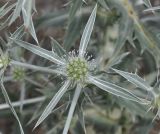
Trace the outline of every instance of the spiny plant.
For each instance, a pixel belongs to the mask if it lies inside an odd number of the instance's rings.
[[[78,52],[74,50],[68,53],[62,48],[60,44],[54,40],[55,43],[51,51],[46,50],[37,46],[33,45],[29,43],[14,39],[13,40],[14,43],[40,56],[57,64],[57,68],[52,71],[66,77],[66,79],[63,85],[55,95],[47,106],[37,122],[35,126],[35,128],[50,114],[64,94],[66,92],[72,87],[73,89],[75,86],[75,91],[71,104],[67,118],[65,126],[63,132],[63,134],[67,134],[76,105],[79,97],[82,91],[85,90],[85,87],[88,83],[93,84],[101,89],[110,93],[117,96],[130,100],[135,101],[141,104],[148,104],[150,103],[147,99],[143,98],[141,98],[135,95],[130,91],[126,89],[114,84],[103,80],[95,76],[94,77],[94,72],[96,69],[96,62],[89,56],[87,56],[86,51],[87,47],[91,34],[95,20],[96,16],[97,5],[96,5],[87,23],[82,35]],[[59,54],[56,48],[55,50],[55,45],[59,50]],[[13,64],[16,62],[12,61],[9,63]]]
[[[14,4],[6,4],[0,8],[0,19],[3,18],[9,14],[5,22],[1,24],[1,29],[11,25],[18,17],[21,13],[24,21],[23,25],[17,29],[14,33],[8,36],[6,40],[1,39],[1,44],[3,44],[3,48],[1,52],[0,63],[1,89],[6,101],[19,124],[20,130],[22,134],[25,132],[22,128],[21,123],[24,119],[19,119],[14,108],[15,103],[11,103],[9,96],[5,88],[4,83],[9,80],[19,83],[21,92],[20,95],[20,101],[16,105],[20,106],[20,111],[21,117],[26,112],[23,107],[24,104],[31,104],[44,101],[46,105],[36,111],[29,123],[40,117],[34,127],[35,130],[41,123],[50,120],[56,126],[56,130],[53,128],[50,133],[57,133],[59,126],[62,126],[61,122],[56,119],[46,119],[51,113],[62,109],[63,112],[68,111],[66,122],[62,133],[67,134],[71,125],[71,122],[77,122],[75,118],[73,119],[74,112],[78,114],[79,121],[83,128],[85,133],[87,133],[85,126],[83,106],[87,98],[89,101],[96,110],[103,115],[103,109],[109,109],[114,111],[116,105],[124,105],[133,112],[142,115],[151,109],[157,110],[155,115],[150,116],[148,112],[149,119],[154,120],[155,118],[160,116],[159,81],[157,76],[157,84],[150,84],[135,73],[130,73],[126,71],[122,71],[126,63],[128,68],[132,62],[126,60],[131,55],[130,52],[123,51],[124,47],[138,51],[139,57],[145,54],[155,60],[156,68],[158,71],[160,63],[158,40],[153,37],[149,36],[149,33],[141,23],[130,1],[126,0],[122,0],[118,1],[114,0],[99,0],[96,2],[104,8],[97,11],[97,3],[94,8],[83,31],[78,50],[72,48],[80,32],[81,26],[80,28],[81,19],[79,11],[78,13],[79,6],[84,2],[81,0],[73,0],[71,4],[71,9],[69,14],[63,12],[62,15],[50,15],[45,18],[45,16],[39,19],[37,25],[36,24],[37,29],[42,26],[49,25],[56,26],[59,21],[65,22],[66,17],[69,17],[68,29],[64,41],[63,45],[59,44],[56,40],[51,37],[51,45],[52,51],[42,48],[38,42],[32,20],[32,16],[35,11],[35,1],[29,0],[19,0]],[[119,28],[116,42],[113,41],[116,45],[112,54],[109,59],[106,53],[106,46],[101,43],[108,44],[108,42],[101,42],[94,46],[94,40],[90,40],[91,35],[94,26],[95,20],[99,23],[104,23],[109,27],[113,27],[113,21],[116,21],[116,26]],[[26,100],[25,99],[28,86],[32,86],[33,84],[36,90],[45,95],[42,97],[38,97],[34,99]],[[20,48],[23,48],[43,58],[44,60],[37,60],[38,65],[34,65],[33,61],[35,55],[27,62],[24,57],[24,50]],[[25,32],[29,32],[37,43],[39,46],[21,40],[25,36]],[[143,4],[148,7],[147,11],[154,10],[150,2],[145,0]],[[95,99],[96,106],[92,103],[93,96],[100,96],[100,99]],[[54,88],[56,90],[43,91],[36,88],[38,87],[46,89],[50,89]],[[55,76],[57,79],[51,83],[51,75]],[[82,10],[82,14],[89,14],[87,9]],[[99,55],[91,51],[95,47],[97,53],[99,49]],[[103,26],[100,30],[102,30],[108,38],[108,31],[105,33]],[[9,78],[4,76],[10,69]],[[45,86],[38,81],[46,81]],[[49,66],[45,62],[50,61],[51,65]],[[103,22],[98,22],[102,16]],[[65,101],[64,105],[60,106],[61,102]],[[107,19],[104,17],[107,11]],[[100,34],[98,38],[102,38],[101,32]],[[97,122],[103,122],[101,118]],[[113,16],[115,16],[109,21],[108,19]],[[137,60],[138,55],[133,57]],[[89,46],[89,41],[93,44]],[[41,71],[45,75],[40,75]],[[91,90],[91,95],[87,94]],[[45,100],[49,99],[49,102],[45,102]],[[60,112],[57,117],[61,116]],[[113,125],[113,122],[108,122]],[[125,63],[121,64],[123,60]],[[106,104],[108,100],[109,105]],[[98,15],[96,20],[96,14]],[[57,84],[61,81],[61,84]],[[127,42],[129,45],[126,46]],[[113,39],[109,42],[111,43]],[[103,102],[98,101],[103,100]]]

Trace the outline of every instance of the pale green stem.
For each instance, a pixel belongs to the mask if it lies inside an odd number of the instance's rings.
[[[43,72],[47,73],[56,74],[60,74],[66,76],[66,74],[64,72],[57,69],[50,69],[47,67],[42,67],[38,66],[25,63],[24,63],[17,61],[13,61],[13,59],[10,63],[10,65],[18,66],[21,67],[34,70]]]
[[[27,105],[41,102],[45,100],[47,98],[43,96],[42,97],[38,97],[30,99],[27,99],[23,101],[23,105]],[[0,110],[4,110],[9,108],[9,105],[7,104],[0,104]],[[14,107],[18,107],[21,106],[21,101],[15,101],[17,102],[12,102],[12,106]]]
[[[25,82],[23,80],[20,84],[20,91],[21,89],[20,94],[20,103],[21,101],[20,110],[21,115],[23,112],[23,106],[25,98],[26,89],[25,86]]]
[[[76,105],[79,97],[82,89],[80,88],[82,88],[81,85],[78,84],[75,92],[74,95],[70,108],[67,118],[63,132],[63,134],[67,134],[69,129],[70,125],[73,115],[73,114],[75,110]]]

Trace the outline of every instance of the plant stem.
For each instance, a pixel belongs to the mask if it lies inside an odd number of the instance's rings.
[[[18,66],[26,68],[35,70],[47,73],[56,74],[66,75],[64,73],[64,72],[57,69],[50,69],[47,67],[42,67],[38,66],[25,63],[24,63],[17,61],[12,60],[10,63],[10,65]]]
[[[42,97],[38,97],[31,99],[27,99],[23,101],[23,105],[26,105],[40,102],[45,100],[47,98],[43,96]],[[4,110],[9,108],[9,105],[7,104],[0,104],[0,110]],[[21,106],[21,101],[15,101],[17,102],[13,102],[12,105],[13,107],[17,107]]]

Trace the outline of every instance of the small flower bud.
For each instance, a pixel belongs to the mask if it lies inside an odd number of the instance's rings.
[[[9,58],[7,54],[3,54],[5,55],[1,55],[0,60],[0,70],[2,67],[6,67],[9,63]]]

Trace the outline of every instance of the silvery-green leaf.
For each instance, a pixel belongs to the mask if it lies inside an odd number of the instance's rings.
[[[54,39],[51,37],[50,36],[51,42],[51,44],[53,52],[57,53],[59,57],[60,56],[61,57],[65,55],[66,57],[68,55],[66,51],[67,50],[64,50],[62,46]]]
[[[83,8],[82,10],[81,8],[83,1],[81,0],[74,0],[70,3],[71,7],[70,8],[68,22],[67,31],[65,35],[63,45],[65,49],[66,50],[70,50],[70,49],[77,39],[80,33],[81,25],[82,21],[81,16],[82,13],[79,13],[79,11],[83,10],[84,12]],[[81,10],[79,10],[80,8]]]
[[[82,5],[82,2],[84,1],[80,0],[73,0],[71,4],[72,4],[69,12],[69,22],[70,24],[73,20],[73,18],[74,18],[77,11]]]
[[[26,105],[31,105],[35,103],[39,103],[45,100],[45,98],[43,95],[42,97],[38,97],[24,100],[24,103],[22,104]],[[0,104],[0,110],[4,110],[10,108],[10,106],[9,105],[5,103],[6,104]],[[19,107],[21,104],[21,102],[19,101],[15,101],[17,102],[13,102],[12,105],[14,107]],[[14,80],[12,79],[14,78],[10,79],[10,80]],[[4,79],[5,81],[5,78]]]
[[[23,1],[25,0],[18,0],[17,5],[16,3],[16,8],[14,10],[13,15],[10,21],[9,25],[11,25],[20,15],[21,10],[23,5]]]
[[[80,32],[81,30],[81,26],[83,22],[82,19],[83,18],[79,15],[80,16],[76,16],[68,26],[67,29],[67,31],[64,38],[63,47],[64,45],[65,50],[68,50],[69,51],[73,45],[74,45],[76,41],[79,37]]]
[[[2,92],[4,96],[6,102],[9,106],[13,114],[18,122],[20,129],[21,134],[24,134],[24,132],[20,121],[16,112],[13,107],[7,92],[3,84],[3,78],[1,78],[0,84]]]
[[[130,82],[138,87],[139,87],[147,91],[151,91],[152,89],[152,88],[145,80],[138,76],[138,75],[126,72],[111,68],[115,71],[115,72],[122,76]]]
[[[65,64],[63,60],[58,56],[52,52],[44,49],[38,46],[31,44],[30,43],[15,39],[12,39],[14,42],[15,43],[20,46],[38,55],[53,62],[57,64],[64,65]]]
[[[7,42],[6,46],[11,47],[12,47],[13,43],[12,39],[11,41],[10,38],[17,39],[21,39],[25,34],[24,30],[24,26],[23,25],[19,27],[13,32],[15,33],[11,33],[9,38],[9,36],[7,36]],[[14,57],[15,60],[20,60],[22,55],[23,55],[23,52],[21,48],[19,47],[13,47],[12,50],[14,50],[10,52],[10,57]]]
[[[28,30],[31,35],[37,43],[38,44],[39,44],[36,34],[34,26],[32,19],[32,16],[30,19],[30,24],[28,28]]]
[[[98,0],[99,4],[103,7],[108,11],[109,9],[108,5],[106,4],[105,0]]]
[[[160,10],[160,6],[155,6],[157,7],[151,7],[143,11],[153,11]]]
[[[34,65],[21,62],[12,60],[10,61],[10,65],[17,66],[25,68],[34,70],[47,73],[54,74],[61,74],[65,76],[67,75],[62,71],[60,70],[57,69],[59,68],[51,69],[47,67],[42,67]]]
[[[5,9],[8,4],[8,2],[1,7],[0,8],[0,13]]]
[[[42,114],[38,120],[34,128],[35,128],[41,124],[45,119],[52,111],[55,107],[61,98],[68,89],[69,86],[71,82],[70,81],[66,81],[64,84],[55,95],[47,106]]]
[[[16,7],[14,10],[14,12],[9,23],[10,26],[18,17],[18,15],[19,17],[22,10],[23,19],[24,21],[24,25],[28,31],[30,33],[37,43],[38,44],[39,44],[36,34],[34,26],[32,19],[32,9],[34,8],[33,4],[35,4],[33,0],[18,0]]]
[[[23,25],[21,26],[18,28],[17,28],[15,32],[10,35],[11,36],[7,38],[8,42],[6,46],[12,46],[10,45],[14,42],[8,38],[19,39],[21,39],[24,35],[25,34],[24,31],[24,26]],[[17,52],[13,52],[12,54],[14,55],[14,58],[19,59],[19,55],[17,55]],[[16,51],[20,52],[16,47],[15,51]]]
[[[32,0],[24,0],[22,8],[22,12],[24,21],[24,26],[26,26],[28,28],[30,24],[30,21],[32,13]]]
[[[160,49],[158,45],[159,44],[157,39],[157,41],[156,42],[156,38],[153,37],[151,33],[150,35],[151,32],[150,32],[139,23],[136,21],[134,26],[135,34],[136,39],[140,42],[141,49],[141,53],[143,53],[146,49],[152,54],[155,59],[157,66],[159,66],[160,64],[160,59],[159,52],[160,54]]]
[[[67,118],[64,129],[63,130],[63,134],[67,134],[69,129],[70,125],[73,115],[73,114],[75,110],[76,105],[81,92],[82,88],[80,84],[78,84],[74,94],[73,99],[71,103],[71,104]]]
[[[95,85],[103,90],[108,92],[119,97],[121,97],[125,99],[131,100],[136,102],[145,104],[149,102],[148,101],[143,99],[144,98],[140,98],[135,95],[130,91],[124,88],[112,83],[108,82],[92,76],[89,76],[88,78],[90,83],[94,84]]]
[[[83,57],[86,52],[86,50],[88,43],[90,39],[90,38],[93,28],[95,21],[97,9],[97,3],[93,10],[86,25],[81,38],[79,49],[79,56],[82,57]]]
[[[150,0],[143,0],[144,4],[148,7],[152,7]]]
[[[11,9],[16,5],[14,4],[10,5],[9,7],[5,8],[8,4],[7,2],[3,7],[0,8],[0,19],[4,16],[9,12],[11,11]]]
[[[125,44],[129,37],[133,31],[133,21],[128,15],[126,12],[123,12],[123,16],[121,20],[120,21],[119,32],[119,36],[116,42],[116,47],[115,49],[112,57],[116,57],[119,53],[122,48]]]
[[[40,104],[36,110],[35,111],[33,115],[29,121],[28,121],[27,125],[31,124],[31,123],[39,117],[42,113],[43,112],[46,105],[47,103],[48,105],[48,100],[50,99],[49,98],[45,99],[46,100],[42,103],[40,103]],[[57,106],[54,110],[53,109],[51,113],[53,113],[57,112],[62,109],[65,108],[67,107],[65,106],[69,103],[65,102],[67,103],[62,104],[59,106]]]
[[[122,62],[123,59],[129,55],[129,52],[125,52],[127,53],[124,53],[117,57],[117,56],[113,58],[111,58],[107,64],[108,69],[109,68]]]
[[[24,34],[24,26],[23,25],[18,28],[16,30],[13,34],[11,34],[10,38],[20,39]]]
[[[8,26],[9,20],[10,22],[11,15],[9,16],[8,17],[4,22],[0,22],[0,30],[1,30]]]
[[[32,12],[33,4],[34,4],[33,0],[26,0],[28,1],[25,0],[23,3],[22,11],[24,23],[24,25],[26,28],[27,30],[28,28],[29,33],[30,33],[37,43],[38,44],[39,44],[38,41],[35,30],[34,25],[32,19]]]
[[[125,99],[121,98],[116,98],[116,103],[117,103],[123,107],[127,107],[130,112],[137,115],[140,115],[144,117],[145,115],[145,118],[152,118],[154,114],[151,112],[147,113],[147,111],[150,106],[148,105],[142,105],[136,102],[132,101],[126,101]]]
[[[36,7],[36,5],[35,0],[31,0],[33,1],[32,5],[33,3],[32,7],[33,5],[33,9],[36,13],[37,12]]]

